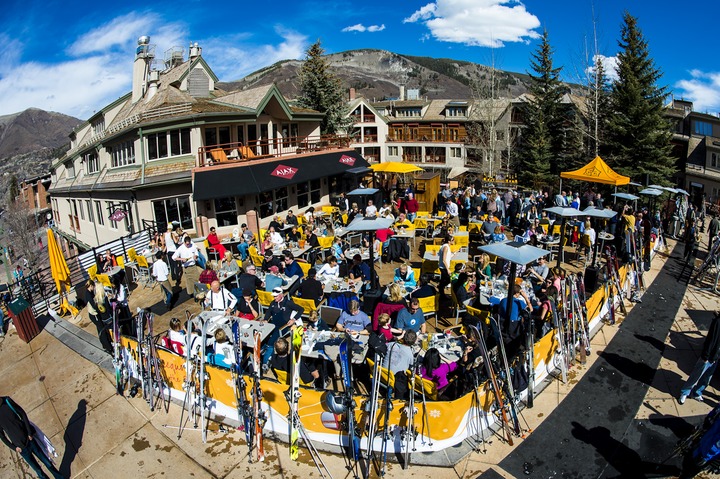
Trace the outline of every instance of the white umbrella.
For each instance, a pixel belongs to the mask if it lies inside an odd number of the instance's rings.
[[[560,231],[562,237],[564,234],[566,218],[573,217],[582,216],[583,212],[577,209],[568,207],[563,207],[555,206],[557,207],[545,208],[544,211],[554,213],[562,218]],[[557,266],[560,267],[561,263],[562,254],[564,247],[563,243],[562,238],[560,240],[557,261]]]
[[[376,275],[374,263],[374,249],[373,245],[374,241],[374,232],[380,229],[388,229],[393,223],[392,219],[379,217],[375,216],[376,217],[359,217],[355,219],[347,226],[346,231],[365,232],[365,231],[369,232],[369,242],[370,244],[369,257],[371,276],[371,284],[370,289],[374,289],[376,284],[375,279]]]
[[[643,195],[652,196],[659,196],[663,194],[663,192],[664,191],[653,188],[646,188],[639,192],[639,194]]]

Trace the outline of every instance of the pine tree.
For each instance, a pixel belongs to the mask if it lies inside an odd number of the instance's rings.
[[[352,121],[346,114],[343,90],[340,80],[329,70],[329,66],[325,58],[323,58],[324,51],[319,40],[308,48],[300,73],[300,96],[297,103],[303,107],[313,109],[326,114],[321,124],[321,134],[335,134],[343,132],[349,127]]]
[[[521,168],[520,174],[525,184],[541,185],[550,183],[563,169],[566,163],[566,132],[564,131],[568,110],[567,106],[561,103],[565,90],[560,80],[561,68],[554,68],[552,58],[553,50],[549,43],[548,32],[544,30],[538,50],[532,54],[531,66],[534,73],[528,72],[531,80],[529,91],[530,97],[524,106],[523,110],[527,126],[523,133],[520,164]]]
[[[611,94],[611,106],[612,110],[607,123],[607,157],[611,166],[619,172],[639,181],[644,181],[647,174],[651,184],[666,184],[676,171],[675,160],[671,155],[671,131],[668,122],[663,115],[663,101],[666,94],[666,87],[657,86],[662,74],[650,56],[648,45],[637,24],[637,19],[626,12],[624,16],[619,45],[621,49],[618,55],[618,80],[613,84]]]

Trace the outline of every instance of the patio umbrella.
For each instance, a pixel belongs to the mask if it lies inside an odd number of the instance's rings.
[[[624,199],[630,201],[634,201],[638,199],[639,199],[639,197],[635,195],[627,193],[613,193],[612,195],[616,197],[617,198]]]
[[[677,189],[677,191],[676,192],[686,196],[690,196],[690,194],[686,191],[683,189]]]
[[[526,244],[520,241],[505,241],[478,247],[480,250],[504,259],[511,262],[508,280],[508,286],[506,311],[509,313],[511,309],[512,294],[511,289],[515,281],[516,273],[518,264],[527,264],[549,254],[547,250]]]
[[[370,289],[374,289],[376,284],[376,274],[374,262],[374,234],[376,230],[389,228],[393,224],[393,220],[388,218],[374,217],[361,217],[356,219],[347,226],[346,230],[349,232],[369,232],[369,242],[370,246],[369,255],[371,278],[371,285]]]
[[[639,194],[644,195],[657,197],[663,194],[663,192],[664,191],[653,188],[646,188],[639,192]]]
[[[47,243],[49,263],[50,263],[51,274],[55,282],[60,298],[60,309],[68,311],[75,314],[70,307],[65,298],[65,294],[66,288],[70,286],[70,272],[67,264],[58,244],[52,229],[47,229]]]
[[[599,218],[604,220],[608,220],[613,217],[618,213],[610,209],[599,209],[592,206],[583,210],[583,214],[589,216]],[[597,249],[596,246],[593,250],[593,258],[592,265],[596,264],[597,254]]]
[[[557,266],[560,267],[561,263],[562,254],[564,247],[563,243],[564,231],[567,217],[573,217],[582,216],[583,212],[575,208],[563,207],[555,206],[557,207],[545,208],[544,211],[558,215],[562,218],[560,231],[561,233],[561,239],[560,239],[557,262]]]
[[[395,173],[402,174],[416,172],[420,171],[424,171],[424,169],[420,167],[411,164],[399,162],[384,162],[370,165],[370,167],[374,172],[378,172]]]

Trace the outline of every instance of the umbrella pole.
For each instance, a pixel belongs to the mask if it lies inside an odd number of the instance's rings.
[[[564,248],[565,228],[566,224],[566,217],[563,216],[561,221],[560,236],[560,242],[558,248],[557,267],[561,267],[561,261],[562,255]]]
[[[369,250],[370,272],[370,278],[371,284],[368,290],[374,290],[375,288],[376,280],[375,282],[376,274],[374,260],[374,231],[369,231]]]
[[[510,270],[508,277],[508,288],[506,300],[506,310],[507,320],[510,317],[513,298],[513,290],[516,276],[517,268],[517,263],[511,262]]]

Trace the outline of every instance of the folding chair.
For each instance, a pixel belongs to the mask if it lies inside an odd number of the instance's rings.
[[[437,295],[422,298],[418,298],[419,302],[419,307],[423,312],[423,314],[427,321],[427,317],[434,317],[434,326],[437,330],[437,318],[439,299],[439,294],[435,294]]]
[[[264,313],[264,309],[269,307],[274,299],[271,293],[261,290],[257,290],[258,300],[259,304],[263,310]]]

